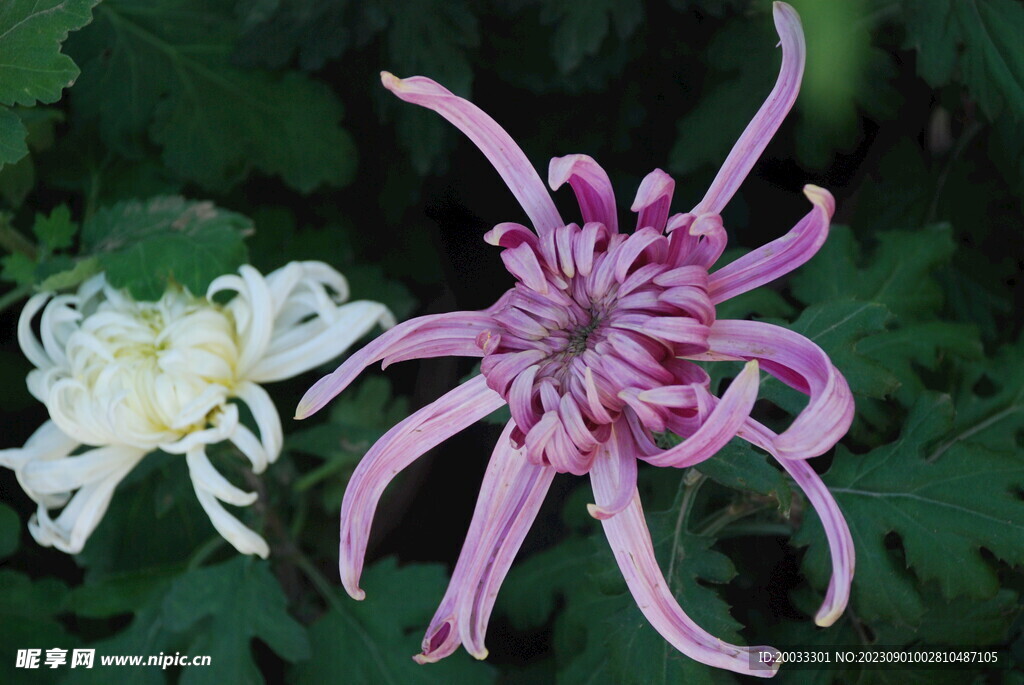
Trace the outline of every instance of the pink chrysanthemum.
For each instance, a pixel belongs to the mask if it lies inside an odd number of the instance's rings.
[[[426,451],[507,403],[512,416],[493,451],[467,538],[445,597],[429,627],[417,662],[432,662],[451,654],[461,642],[477,658],[485,658],[484,632],[498,589],[533,521],[555,473],[590,474],[596,502],[589,511],[601,521],[628,586],[647,619],[675,648],[703,663],[753,675],[768,676],[774,671],[755,668],[750,648],[727,644],[701,629],[682,611],[659,570],[637,492],[637,460],[658,466],[688,467],[711,457],[737,434],[770,453],[802,488],[822,519],[831,549],[834,574],[816,623],[830,626],[846,607],[854,564],[854,550],[847,525],[837,505],[806,460],[830,449],[848,430],[855,408],[846,382],[821,349],[799,334],[767,323],[716,319],[715,304],[775,279],[807,261],[825,241],[835,202],[827,191],[810,185],[803,190],[813,207],[788,234],[709,274],[727,242],[720,215],[797,98],[806,52],[798,16],[788,4],[775,3],[774,14],[783,49],[782,71],[774,89],[736,144],[704,198],[692,211],[668,217],[674,181],[660,169],[643,179],[631,209],[639,215],[634,233],[620,233],[614,197],[607,174],[587,155],[553,158],[548,179],[553,190],[568,182],[580,203],[582,225],[564,223],[533,167],[508,134],[478,108],[425,77],[401,79],[382,73],[383,84],[401,99],[436,111],[466,134],[489,159],[524,208],[537,232],[515,223],[498,224],[484,239],[503,249],[502,260],[518,283],[487,310],[424,316],[395,326],[312,387],[296,410],[300,419],[320,409],[370,364],[450,355],[483,357],[479,375],[398,424],[371,448],[352,475],[341,510],[340,570],[345,589],[357,600],[365,596],[358,584],[374,509],[389,480]],[[787,431],[777,435],[749,417],[759,386],[759,369],[809,396],[809,402]],[[720,399],[710,394],[708,374],[693,361],[744,360],[748,363]],[[686,439],[665,451],[656,446],[652,434],[668,430]]]

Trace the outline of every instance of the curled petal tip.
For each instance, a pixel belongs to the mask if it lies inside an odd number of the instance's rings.
[[[837,619],[842,615],[844,608],[843,606],[829,608],[823,607],[822,608],[815,617],[815,624],[820,627],[829,627],[834,624]]]
[[[489,652],[484,646],[476,650],[470,650],[470,654],[476,659],[482,661],[487,659]]]
[[[604,520],[610,517],[610,514],[594,503],[587,503],[587,510],[590,516],[598,520]]]
[[[436,662],[438,660],[426,654],[421,654],[413,655],[412,659],[418,664],[422,665]]]
[[[816,206],[824,208],[830,217],[835,213],[835,201],[833,196],[828,190],[812,184],[806,184],[803,189],[803,194]]]
[[[382,84],[389,90],[393,91],[400,88],[402,84],[402,80],[390,72],[386,71],[381,71],[380,75]]]

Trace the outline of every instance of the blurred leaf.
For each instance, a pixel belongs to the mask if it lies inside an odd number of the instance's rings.
[[[69,597],[68,609],[77,615],[88,618],[107,618],[135,612],[155,598],[162,598],[171,582],[180,571],[174,570],[155,570],[136,571],[117,574],[106,577],[97,582],[89,582],[73,589]]]
[[[758,15],[757,20],[730,22],[714,36],[708,48],[706,62],[722,75],[710,78],[700,94],[693,99],[697,104],[677,123],[677,139],[669,154],[670,171],[683,177],[707,165],[719,166],[773,86],[781,54],[774,47],[778,40],[773,31],[769,16]],[[736,50],[737,45],[745,45],[745,50]]]
[[[71,51],[82,64],[81,86],[72,105],[85,120],[97,120],[105,142],[126,157],[139,157],[150,140],[163,148],[163,163],[177,174],[211,189],[223,190],[237,183],[254,168],[280,176],[288,185],[307,193],[322,185],[345,185],[354,173],[355,149],[350,136],[338,126],[343,109],[328,87],[299,73],[278,76],[265,71],[240,69],[231,65],[230,55],[238,28],[229,13],[200,0],[159,0],[142,7],[128,0],[109,0],[99,7],[95,24],[71,43]]]
[[[1024,535],[1024,503],[1018,494],[1024,485],[1024,463],[1016,456],[993,451],[974,442],[961,441],[946,448],[935,446],[952,428],[953,407],[947,395],[923,394],[909,415],[899,439],[858,457],[840,446],[825,481],[847,517],[857,550],[858,565],[853,594],[857,615],[868,621],[881,619],[904,625],[917,625],[925,611],[916,584],[886,547],[886,536],[894,532],[899,536],[908,566],[921,581],[936,581],[945,597],[991,598],[1000,588],[994,569],[981,552],[982,547],[1011,564],[1024,562],[1024,548],[1018,543]],[[828,563],[820,523],[813,517],[795,538],[801,545],[816,541],[806,558],[807,568],[820,584],[827,575]]]
[[[82,230],[83,249],[97,256],[112,286],[129,289],[136,298],[155,300],[161,297],[169,283],[179,283],[197,295],[205,294],[208,285],[216,277],[235,270],[247,261],[242,232],[251,229],[251,222],[241,215],[217,208],[210,202],[188,201],[181,197],[169,196],[122,202],[99,211],[86,221]]]
[[[175,580],[163,600],[163,618],[171,631],[195,633],[188,647],[188,653],[209,655],[217,668],[194,668],[183,671],[181,683],[191,685],[203,683],[240,683],[263,682],[254,660],[250,643],[253,638],[258,638],[284,659],[294,662],[309,659],[310,647],[305,628],[287,613],[287,601],[267,562],[239,556],[224,563],[187,572]]]
[[[473,71],[466,51],[478,45],[479,36],[476,18],[464,0],[454,0],[450,2],[397,3],[388,6],[389,24],[387,35],[389,70],[402,77],[420,74],[428,75],[456,94],[465,97],[469,95]],[[411,158],[412,167],[423,176],[436,166],[447,136],[452,135],[449,124],[427,111],[402,103],[394,102],[394,98],[387,96],[388,108],[395,112],[397,134],[400,142]]]
[[[77,224],[71,220],[70,211],[66,205],[60,205],[54,209],[48,217],[37,213],[33,227],[33,232],[44,245],[51,250],[66,248],[72,246],[72,239],[78,229]]]
[[[2,264],[2,270],[0,270],[0,278],[7,281],[13,282],[19,285],[32,285],[35,281],[35,275],[36,263],[29,257],[22,253],[18,252],[0,257],[0,264]]]
[[[373,444],[388,430],[408,415],[407,398],[393,398],[390,382],[383,376],[369,376],[354,389],[343,394],[333,402],[328,421],[290,434],[285,447],[289,452],[310,454],[323,460],[322,464],[299,477],[294,487],[302,492],[332,477],[333,479],[325,495],[325,506],[334,507],[339,503],[348,479],[335,477],[353,468]]]
[[[576,2],[572,0],[549,0],[542,5],[541,21],[555,26],[551,50],[559,69],[565,74],[577,69],[585,59],[597,53],[613,27],[620,39],[627,39],[644,20],[643,3],[636,1],[597,0],[590,2]]]
[[[5,569],[0,569],[0,643],[4,646],[0,663],[0,681],[7,683],[24,683],[25,669],[16,669],[16,649],[41,649],[40,664],[45,660],[45,650],[56,646],[70,650],[79,645],[79,640],[67,631],[57,619],[57,615],[62,613],[68,589],[63,582],[52,578],[34,580],[23,574]],[[31,682],[56,682],[58,674],[45,667],[33,672]]]
[[[342,56],[349,48],[362,46],[382,30],[388,21],[383,2],[351,2],[347,0],[334,0],[327,2],[316,0],[239,0],[234,11],[242,20],[245,32],[234,54],[244,63],[261,65],[273,68],[283,67],[297,55],[300,68],[310,71],[321,69],[327,61]]]
[[[494,681],[494,673],[488,665],[474,661],[465,653],[457,653],[438,663],[425,666],[415,664],[408,656],[418,653],[423,633],[444,593],[446,574],[440,565],[414,564],[399,568],[393,558],[386,558],[365,571],[362,582],[368,598],[358,603],[345,598],[309,628],[313,657],[293,668],[294,682],[300,685],[335,682],[342,673],[347,683],[385,683],[399,685],[426,683],[489,683]]]
[[[996,118],[1005,106],[1018,122],[1024,117],[1024,52],[1020,48],[1020,38],[1024,33],[1024,6],[1012,0],[903,0],[908,46],[918,50],[918,71],[931,86],[943,86],[955,77],[962,81],[990,118]]]
[[[38,102],[51,103],[60,99],[63,89],[73,84],[80,71],[70,57],[61,53],[61,45],[70,33],[90,22],[91,8],[100,0],[7,0],[0,12],[0,54],[4,55],[0,69],[0,166],[17,161],[28,152],[24,139],[28,132],[18,116],[7,108],[12,105],[33,106]]]
[[[375,265],[352,263],[344,268],[344,274],[350,285],[353,299],[370,299],[381,302],[387,306],[399,321],[406,319],[413,311],[417,304],[413,295],[401,282],[389,279],[382,268]]]
[[[0,559],[9,557],[15,553],[18,549],[20,541],[21,529],[21,522],[16,512],[6,504],[0,502]]]

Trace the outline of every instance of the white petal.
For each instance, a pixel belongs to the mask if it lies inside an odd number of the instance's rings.
[[[84,486],[107,478],[110,474],[118,471],[128,464],[134,465],[139,459],[139,449],[117,445],[96,448],[77,456],[67,457],[63,459],[46,461],[34,460],[26,464],[19,474],[19,480],[27,493],[35,499],[33,493],[43,493],[52,494],[72,491]]]
[[[52,366],[53,362],[47,354],[32,330],[32,321],[36,313],[44,306],[51,296],[48,292],[33,295],[26,303],[19,318],[17,333],[18,341],[25,355],[33,365],[39,368],[46,368]]]
[[[110,473],[103,479],[82,488],[77,492],[55,521],[51,518],[42,504],[29,521],[29,531],[40,545],[53,547],[70,554],[79,553],[107,510],[114,491],[124,477],[146,453],[140,450],[135,453],[135,458]]]
[[[0,465],[12,469],[19,469],[31,460],[52,460],[64,457],[71,453],[80,443],[63,432],[51,419],[41,425],[29,438],[23,447],[0,450]]]
[[[200,445],[189,450],[186,455],[186,459],[194,487],[198,490],[202,489],[214,495],[217,499],[236,506],[247,506],[253,503],[258,497],[257,493],[243,491],[232,484],[215,469],[207,457],[204,448]]]
[[[269,456],[262,444],[252,431],[242,424],[238,424],[233,432],[229,437],[230,441],[248,458],[252,465],[252,469],[255,474],[260,474],[265,470],[269,462]]]
[[[204,490],[196,489],[196,497],[207,513],[215,529],[242,554],[254,554],[266,559],[269,555],[269,547],[263,538],[245,526],[236,518],[227,512],[212,494]]]
[[[267,456],[268,461],[273,463],[279,455],[283,444],[283,431],[279,415],[270,397],[263,388],[254,383],[246,381],[238,384],[236,388],[236,396],[245,402],[249,408],[255,420],[260,433],[260,439]]]
[[[384,305],[369,301],[358,301],[340,307],[338,319],[316,336],[295,347],[268,355],[252,368],[248,376],[250,380],[261,383],[285,379],[313,368],[339,355],[378,324],[386,328],[393,324],[395,318]]]

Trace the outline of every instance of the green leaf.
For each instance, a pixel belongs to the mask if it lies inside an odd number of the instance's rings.
[[[2,264],[2,270],[0,270],[0,278],[7,281],[13,282],[19,285],[31,285],[35,283],[35,278],[36,262],[23,253],[17,252],[0,258],[0,264]]]
[[[88,618],[109,618],[125,614],[136,613],[139,609],[155,599],[161,600],[178,570],[147,570],[120,573],[103,578],[97,582],[88,582],[73,589],[69,597],[67,607],[76,615]]]
[[[358,387],[340,396],[332,405],[328,421],[290,434],[284,448],[292,454],[308,454],[320,458],[323,463],[305,473],[297,479],[294,487],[301,492],[325,481],[330,481],[324,496],[324,506],[333,509],[339,505],[348,480],[347,476],[371,446],[388,430],[409,414],[407,398],[393,398],[390,382],[382,376],[370,376],[361,382]]]
[[[15,649],[43,649],[40,662],[45,659],[45,650],[58,646],[69,650],[79,646],[79,640],[65,629],[56,617],[63,611],[68,589],[61,581],[51,578],[34,580],[23,574],[5,569],[0,569],[0,641],[4,646],[4,658],[0,660],[0,681],[7,683],[25,683],[26,670],[15,668]],[[32,673],[31,682],[56,682],[53,672],[46,667]]]
[[[990,118],[998,116],[1005,107],[1019,122],[1024,116],[1024,51],[1020,51],[1020,37],[1024,32],[1024,7],[1012,0],[904,0],[907,34],[906,45],[919,51],[918,71],[932,86],[943,86],[955,77],[966,85],[971,94]]]
[[[712,669],[685,657],[654,630],[640,612],[626,587],[602,533],[594,532],[591,548],[600,550],[589,559],[581,555],[576,557],[577,580],[564,584],[560,590],[565,596],[565,609],[558,617],[555,628],[555,648],[564,682],[625,683],[640,685],[648,683],[711,682]],[[698,625],[722,640],[743,643],[737,632],[740,626],[730,615],[729,606],[709,584],[728,583],[737,573],[728,557],[713,549],[715,538],[689,532],[681,512],[683,486],[681,479],[675,503],[670,509],[646,516],[658,561],[666,582],[682,608]],[[568,571],[559,571],[558,576],[568,578]],[[551,550],[548,559],[558,554]]]
[[[25,140],[28,132],[21,119],[16,113],[0,105],[0,166],[16,162],[27,155],[28,148]]]
[[[429,3],[396,3],[388,7],[389,27],[387,34],[389,69],[401,77],[426,73],[457,95],[468,97],[473,73],[467,52],[479,44],[479,33],[475,14],[463,0]],[[435,167],[449,137],[453,135],[449,125],[428,112],[396,102],[389,96],[386,107],[395,114],[398,139],[410,156],[413,168],[422,176]]]
[[[251,228],[251,222],[241,215],[217,208],[211,202],[195,202],[174,195],[142,201],[125,201],[99,211],[86,221],[82,230],[83,249],[97,256],[112,286],[128,288],[137,299],[159,299],[170,282],[187,287],[193,294],[202,295],[211,281],[218,276],[234,271],[247,260],[242,234]]]
[[[1024,503],[1018,494],[1024,485],[1024,464],[1017,455],[1000,453],[964,439],[952,444],[941,442],[953,426],[953,406],[948,396],[923,394],[913,409],[898,439],[858,458],[840,446],[825,480],[847,518],[854,539],[858,563],[853,596],[858,615],[868,621],[882,619],[899,624],[916,625],[924,610],[913,580],[885,543],[890,532],[898,535],[906,561],[905,565],[922,581],[936,581],[945,597],[991,598],[1000,588],[994,568],[981,552],[982,547],[1011,564],[1024,562]],[[820,525],[815,518],[799,532],[798,541],[802,544],[817,540],[807,558],[809,570],[820,582],[827,575],[827,557],[821,539]]]
[[[62,90],[72,84],[80,71],[68,56],[61,54],[60,47],[70,32],[89,23],[92,8],[99,0],[8,0],[0,14],[0,51],[5,56],[0,68],[0,104],[32,106],[38,102],[52,103],[60,99]]]
[[[768,18],[762,15],[755,21],[731,22],[715,35],[708,48],[706,62],[725,76],[707,80],[713,84],[694,98],[695,106],[678,121],[676,141],[669,154],[669,168],[674,173],[684,177],[708,165],[720,165],[772,87],[780,59],[779,52],[772,47],[778,42]],[[735,50],[736,45],[743,45],[745,50]]]
[[[348,134],[338,126],[343,108],[327,86],[302,74],[290,73],[280,76],[262,70],[244,70],[232,65],[230,55],[239,27],[223,3],[219,10],[200,0],[161,0],[141,6],[129,0],[110,0],[98,8],[96,22],[70,45],[82,65],[80,93],[72,104],[86,120],[97,120],[105,142],[126,157],[138,157],[151,140],[163,149],[163,163],[181,177],[218,191],[229,188],[255,169],[281,176],[288,185],[307,193],[322,185],[345,185],[354,174],[354,145]]]
[[[696,469],[720,484],[730,488],[758,493],[776,500],[780,511],[787,516],[792,502],[792,494],[789,483],[781,471],[768,463],[764,454],[758,452],[746,441],[734,439],[711,458],[699,464]]]
[[[49,217],[37,213],[33,227],[33,232],[39,240],[51,250],[55,250],[72,246],[72,239],[78,228],[77,224],[71,220],[70,211],[66,205],[60,205],[53,210]]]
[[[438,683],[491,683],[495,673],[485,664],[476,662],[466,653],[460,652],[427,667],[417,665],[408,657],[419,652],[423,633],[444,593],[447,577],[442,567],[434,564],[415,564],[399,568],[393,558],[388,558],[367,569],[361,581],[368,597],[359,603],[344,598],[309,628],[313,657],[293,668],[294,683],[301,685],[335,682],[342,673],[346,682],[396,685]]]
[[[614,0],[600,0],[589,2],[575,2],[571,0],[556,0],[544,4],[541,13],[541,22],[555,25],[551,49],[556,62],[561,72],[568,73],[578,68],[584,60],[597,54],[613,26],[620,40],[630,37],[645,18],[643,4],[634,0],[626,2]]]
[[[1023,612],[1018,594],[1012,590],[1002,589],[993,597],[983,600],[960,598],[948,601],[934,595],[926,595],[926,610],[919,628],[911,629],[878,625],[873,627],[879,644],[906,644],[916,641],[923,644],[968,645],[985,645],[1005,643],[1013,621]]]
[[[878,248],[868,257],[864,258],[862,267],[858,248],[849,228],[836,226],[831,229],[828,240],[816,256],[799,270],[792,280],[794,295],[807,304],[847,298],[882,304],[898,317],[926,316],[935,312],[942,303],[942,289],[931,275],[937,267],[947,262],[954,252],[950,226],[942,224],[914,231],[890,231],[878,234]]]
[[[574,537],[562,541],[554,546],[515,563],[511,568],[497,600],[496,613],[507,615],[515,627],[522,630],[542,626],[556,609],[558,599],[569,594],[570,589],[578,583],[583,572],[582,560],[593,555],[594,540]]]
[[[193,685],[199,683],[242,683],[263,681],[254,662],[250,641],[257,637],[288,662],[309,659],[310,648],[305,629],[286,612],[287,599],[266,562],[238,556],[228,562],[187,572],[175,580],[163,601],[163,616],[169,629],[178,632],[193,632],[194,636],[188,647],[189,653],[210,655],[215,668],[189,669],[183,673],[181,682]]]
[[[6,107],[13,105],[32,106],[38,102],[51,103],[60,99],[63,89],[73,84],[79,73],[78,67],[69,57],[61,53],[61,45],[70,33],[90,22],[91,8],[100,0],[8,0],[0,10],[0,54],[4,55],[0,68],[0,166],[18,161],[28,152],[25,139],[28,132],[18,116]]]

